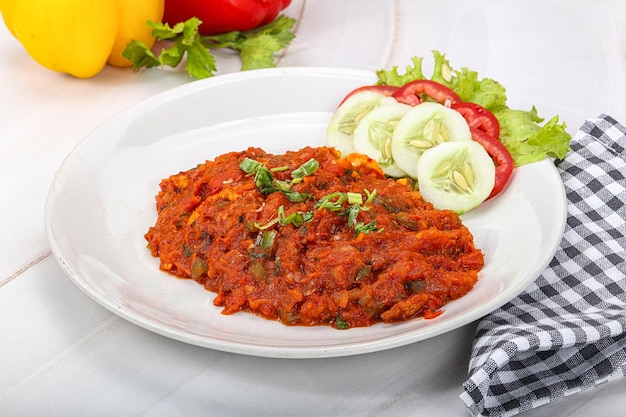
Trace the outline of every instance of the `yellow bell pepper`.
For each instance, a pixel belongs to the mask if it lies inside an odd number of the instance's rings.
[[[164,0],[0,0],[0,8],[5,24],[14,37],[18,39],[32,58],[46,68],[81,78],[89,78],[99,73],[106,64],[123,67],[130,66],[130,62],[120,55],[130,41],[134,39],[146,43],[150,48],[154,42],[150,29],[146,24],[148,20],[159,21],[163,18]]]

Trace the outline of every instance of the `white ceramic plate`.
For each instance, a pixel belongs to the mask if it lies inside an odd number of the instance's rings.
[[[343,356],[387,349],[419,341],[454,329],[478,319],[513,298],[541,273],[553,256],[562,236],[566,214],[565,195],[558,173],[549,160],[516,169],[510,184],[504,193],[463,217],[486,256],[486,264],[474,289],[464,297],[447,304],[442,315],[432,320],[418,319],[396,324],[379,324],[366,328],[336,330],[329,327],[290,327],[246,313],[225,316],[212,303],[215,294],[206,291],[194,281],[177,279],[158,270],[158,260],[150,256],[143,236],[156,219],[154,199],[161,179],[227,152],[257,145],[272,153],[298,149],[306,145],[324,145],[326,123],[343,95],[351,89],[374,81],[373,72],[324,68],[284,68],[237,73],[191,83],[151,98],[117,115],[96,129],[75,148],[60,168],[51,187],[46,208],[46,228],[54,255],[74,283],[101,305],[133,323],[168,337],[208,348],[259,356],[297,358]]]

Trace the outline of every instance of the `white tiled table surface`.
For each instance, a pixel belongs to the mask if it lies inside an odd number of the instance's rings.
[[[153,70],[142,73],[108,68],[92,80],[80,80],[45,70],[29,58],[19,43],[1,26],[0,35],[0,416],[355,416],[469,416],[459,397],[466,374],[474,324],[426,341],[388,351],[332,359],[281,360],[238,355],[191,346],[159,336],[123,320],[92,301],[67,278],[52,257],[44,230],[44,201],[53,176],[65,156],[89,132],[118,111],[167,89],[189,82],[187,75]],[[466,66],[504,83],[513,107],[526,108],[536,105],[542,115],[560,114],[572,133],[588,118],[605,112],[626,123],[626,4],[621,0],[482,0],[478,1],[452,0],[295,0],[285,13],[297,19],[296,38],[279,61],[280,66],[335,66],[373,70],[394,65],[404,67],[413,55],[429,56],[433,48],[446,53],[454,67]],[[624,415],[626,381],[620,380],[551,404],[527,414],[534,416]],[[236,71],[238,63],[232,56],[219,56],[220,73]]]

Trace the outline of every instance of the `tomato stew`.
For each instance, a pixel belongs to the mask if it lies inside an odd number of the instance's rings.
[[[454,212],[437,210],[423,200],[406,179],[398,180],[386,178],[376,163],[363,155],[352,154],[342,159],[333,148],[307,148],[275,155],[256,148],[225,154],[162,181],[156,200],[158,219],[145,236],[152,255],[160,258],[160,269],[178,277],[193,279],[217,295],[213,301],[226,314],[245,311],[289,325],[328,325],[341,329],[408,320],[418,317],[431,318],[439,315],[444,304],[465,294],[474,286],[485,261],[482,252],[474,246],[473,237]],[[299,176],[291,173],[312,160],[318,167]],[[242,169],[244,161],[253,163],[255,173]]]

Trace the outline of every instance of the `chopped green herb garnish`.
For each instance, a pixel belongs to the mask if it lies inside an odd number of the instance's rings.
[[[369,223],[366,224],[362,222],[357,223],[354,227],[354,228],[357,233],[370,233],[376,231],[380,232],[384,229],[378,229],[376,225],[378,220],[374,220]]]
[[[337,329],[348,329],[349,325],[348,324],[341,316],[337,316],[335,320],[335,322]]]
[[[358,204],[353,204],[353,205],[349,207],[346,211],[346,212],[348,216],[348,224],[351,228],[355,228],[357,221],[358,214],[360,211],[360,205]]]
[[[285,191],[283,192],[286,197],[292,202],[303,202],[309,200],[313,198],[311,194],[307,193],[302,193],[290,190],[291,191]]]
[[[359,205],[363,203],[363,198],[361,194],[360,193],[348,192],[347,195],[348,204],[359,204]]]
[[[277,217],[272,220],[264,225],[254,224],[260,230],[265,230],[271,227],[276,224],[278,224],[281,226],[285,226],[291,224],[296,227],[300,227],[305,223],[311,220],[314,216],[314,212],[306,212],[298,211],[286,216],[285,209],[282,204],[278,209]]]
[[[330,211],[338,211],[343,209],[342,203],[347,199],[347,195],[344,193],[336,192],[327,195],[323,197],[317,202],[316,207],[319,209],[326,209]]]
[[[341,211],[340,215],[348,215],[348,225],[359,233],[368,233],[372,231],[379,230],[376,226],[376,220],[366,225],[362,223],[357,223],[357,218],[360,211],[369,211],[368,204],[372,202],[376,196],[376,191],[369,192],[368,190],[363,190],[368,197],[364,205],[362,194],[351,192],[345,193],[337,192],[329,194],[321,198],[315,206],[319,209],[326,209],[330,211]],[[346,208],[342,205],[346,202],[351,205]]]
[[[247,173],[248,174],[253,174],[257,172],[264,165],[259,162],[249,158],[245,158],[240,164],[240,169]]]
[[[375,189],[371,193],[369,190],[365,189],[364,191],[367,196],[365,203],[366,206],[371,203],[375,198],[377,194]]]
[[[304,212],[298,211],[293,213],[288,216],[285,216],[284,208],[285,207],[281,205],[278,210],[278,221],[281,226],[286,226],[284,225],[292,224],[297,227],[299,227],[306,222],[312,219],[315,213],[311,212]]]
[[[263,194],[267,195],[278,191],[284,193],[287,198],[292,202],[303,202],[313,197],[307,193],[301,193],[291,189],[292,185],[301,181],[301,177],[314,173],[320,165],[314,158],[308,161],[292,172],[292,181],[277,180],[273,176],[272,172],[285,171],[289,167],[281,167],[269,169],[263,164],[250,158],[245,158],[240,164],[240,169],[249,174],[255,174],[254,180],[257,187]]]
[[[246,173],[255,175],[255,182],[260,191],[265,194],[280,191],[292,202],[303,202],[314,197],[307,193],[301,193],[291,189],[292,184],[300,182],[303,177],[313,174],[319,167],[318,161],[311,159],[303,164],[291,173],[292,181],[274,179],[271,170],[261,163],[246,157],[240,164],[240,168]],[[367,224],[357,222],[358,212],[370,210],[368,206],[376,197],[376,190],[371,191],[363,190],[367,198],[363,203],[363,194],[355,192],[335,192],[327,195],[318,200],[315,206],[318,210],[324,209],[335,212],[342,212],[338,215],[348,215],[348,225],[358,233],[368,233],[378,230],[375,220]],[[265,230],[278,223],[282,226],[289,224],[299,227],[314,217],[313,212],[295,212],[286,217],[284,206],[280,206],[276,218],[264,225],[255,224],[256,229]],[[349,205],[347,208],[343,206],[346,201]],[[284,170],[281,166],[280,170]]]
[[[268,194],[277,191],[272,173],[267,167],[259,162],[246,157],[240,164],[240,169],[241,169],[248,174],[254,174],[254,180],[257,187],[264,194]]]
[[[279,222],[278,218],[274,218],[274,219],[270,221],[264,225],[262,225],[256,222],[254,223],[254,227],[259,230],[264,230],[268,229]]]
[[[292,179],[299,179],[313,174],[319,167],[319,162],[313,158],[303,164],[291,173]]]
[[[286,192],[291,191],[291,185],[290,183],[286,181],[278,180],[274,179],[273,181],[275,188],[277,191]]]

